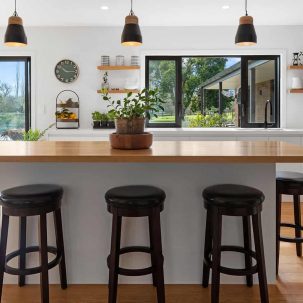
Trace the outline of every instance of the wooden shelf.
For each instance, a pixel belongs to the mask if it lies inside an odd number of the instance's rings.
[[[303,88],[301,89],[290,89],[290,91],[288,92],[293,93],[303,93]]]
[[[79,119],[57,119],[57,122],[79,122]]]
[[[105,70],[103,71],[112,70],[136,70],[140,69],[140,66],[97,66],[97,69],[100,70]]]
[[[134,93],[138,93],[140,91],[138,90],[133,89],[135,90],[122,89],[118,89],[120,90],[108,90],[108,93],[113,94],[125,94],[130,92]],[[103,91],[101,90],[96,91],[99,93],[103,93]]]
[[[291,65],[293,66],[289,66],[288,69],[293,70],[303,70],[303,65],[299,65],[295,66]]]

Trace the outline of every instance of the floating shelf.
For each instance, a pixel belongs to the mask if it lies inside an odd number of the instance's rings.
[[[303,93],[303,88],[301,89],[290,89],[290,93]]]
[[[106,70],[104,71],[111,70],[139,70],[140,68],[140,66],[97,66],[97,69],[100,70]]]
[[[57,122],[79,122],[79,119],[59,119],[58,117]]]
[[[291,65],[293,66],[289,66],[288,69],[293,70],[303,70],[303,65],[296,65],[298,66]]]
[[[59,108],[79,108],[79,103],[78,105],[68,106],[64,104],[57,104],[56,107]]]
[[[131,92],[133,93],[137,93],[140,91],[135,89],[134,90],[124,89],[120,89],[118,90],[108,90],[108,93],[113,94],[123,94]],[[103,93],[103,91],[101,90],[96,91],[99,93]]]

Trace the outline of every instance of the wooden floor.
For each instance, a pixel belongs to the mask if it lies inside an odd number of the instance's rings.
[[[281,243],[280,272],[277,285],[269,287],[270,299],[270,303],[282,303],[286,302],[293,303],[303,303],[303,258],[296,257],[294,244]],[[63,291],[57,286],[51,286],[51,303],[103,303],[107,302],[107,286],[103,285],[70,285],[68,289]],[[167,303],[195,303],[197,302],[206,303],[210,302],[210,289],[204,289],[199,285],[166,285],[166,291]],[[257,286],[250,288],[240,285],[221,285],[220,303],[252,303],[259,302],[259,291]],[[149,285],[121,285],[119,288],[119,303],[156,303],[156,294],[154,288]],[[39,287],[31,285],[21,288],[11,285],[5,285],[2,303],[36,303],[40,302],[40,296]],[[292,203],[283,203],[283,213],[284,221],[288,221],[293,219],[292,208]]]

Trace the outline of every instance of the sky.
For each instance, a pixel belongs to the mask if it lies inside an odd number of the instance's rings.
[[[14,89],[16,81],[16,72],[17,64],[19,63],[20,73],[20,78],[23,74],[24,76],[24,64],[23,62],[2,62],[4,61],[0,62],[0,81],[9,84]]]

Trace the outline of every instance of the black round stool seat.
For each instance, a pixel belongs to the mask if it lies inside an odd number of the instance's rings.
[[[260,190],[250,187],[242,185],[230,184],[221,184],[208,187],[203,191],[203,196],[206,208],[215,206],[217,207],[221,207],[226,209],[231,208],[254,208],[260,206],[264,200],[264,194]]]
[[[303,174],[301,173],[295,172],[283,171],[279,171],[278,173],[277,171],[276,179],[277,181],[291,183],[297,183],[303,186]]]
[[[61,186],[50,184],[35,184],[31,185],[27,185],[10,188],[1,192],[0,197],[0,203],[4,208],[15,209],[42,209],[44,208],[48,211],[52,211],[58,207],[62,198],[63,194],[63,189]]]
[[[106,192],[105,197],[107,203],[111,206],[119,208],[135,209],[136,208],[151,208],[163,204],[166,196],[164,191],[161,189],[153,186],[141,185],[134,185],[130,186],[126,186],[116,187],[111,189]]]

